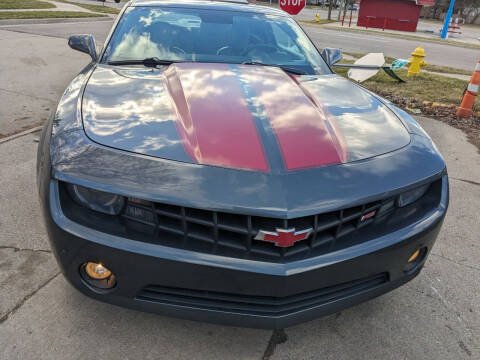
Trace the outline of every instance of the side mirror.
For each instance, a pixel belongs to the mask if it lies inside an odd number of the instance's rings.
[[[73,49],[84,53],[89,54],[94,62],[98,60],[98,57],[96,49],[96,44],[93,35],[89,34],[84,34],[82,35],[73,35],[69,37],[68,42],[69,46]]]
[[[340,49],[336,48],[326,48],[322,51],[322,55],[325,60],[329,66],[331,66],[336,63],[340,61],[342,58],[342,53]]]

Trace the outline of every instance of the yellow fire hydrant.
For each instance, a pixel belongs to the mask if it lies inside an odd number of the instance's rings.
[[[317,13],[316,16],[316,22],[319,22],[320,20],[320,13]]]
[[[420,68],[427,65],[427,63],[423,60],[425,56],[425,52],[423,48],[424,47],[419,46],[410,54],[413,56],[409,59],[410,63],[407,76],[409,76],[416,75],[420,73]]]

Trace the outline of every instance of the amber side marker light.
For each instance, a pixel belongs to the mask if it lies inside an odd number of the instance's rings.
[[[415,251],[408,260],[408,263],[410,263],[416,260],[418,257],[420,253],[420,249],[419,249]]]
[[[116,281],[115,276],[103,263],[99,262],[87,262],[81,265],[80,274],[84,281],[89,285],[94,288],[99,289],[111,289],[116,285]]]
[[[427,247],[422,247],[424,248],[417,249],[409,258],[406,265],[405,264],[404,271],[406,272],[410,272],[417,269],[422,262],[425,258],[427,251]]]

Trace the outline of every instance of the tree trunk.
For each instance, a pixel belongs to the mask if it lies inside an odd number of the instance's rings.
[[[333,3],[333,0],[329,0],[328,16],[328,20],[331,20],[331,15]]]
[[[348,6],[352,3],[348,0],[345,3],[343,11],[343,17],[345,18],[348,8]]]
[[[480,15],[480,14],[476,9],[476,14],[474,15],[472,20],[471,20],[470,24],[475,24],[476,21]]]

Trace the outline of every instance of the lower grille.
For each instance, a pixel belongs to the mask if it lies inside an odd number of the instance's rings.
[[[186,289],[151,285],[146,287],[137,295],[137,299],[157,303],[191,307],[208,310],[225,311],[244,314],[271,316],[281,316],[328,303],[334,301],[354,296],[382,285],[388,281],[388,273],[382,273],[374,276],[299,294],[283,297],[255,296]]]

